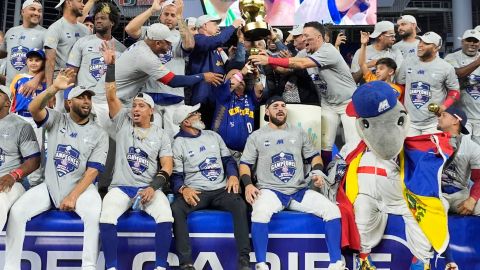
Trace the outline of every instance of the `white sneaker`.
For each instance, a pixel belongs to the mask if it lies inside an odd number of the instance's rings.
[[[348,270],[348,268],[346,268],[345,263],[342,261],[337,261],[336,263],[332,264],[329,265],[328,270],[346,270],[344,269]]]
[[[269,269],[268,265],[264,262],[260,263],[257,263],[255,269],[258,270],[269,270]]]

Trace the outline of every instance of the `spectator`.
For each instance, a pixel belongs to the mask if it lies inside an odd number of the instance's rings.
[[[398,74],[397,83],[405,85],[405,96],[404,101],[405,107],[410,116],[411,124],[408,132],[408,136],[433,133],[437,132],[437,123],[435,114],[428,110],[428,105],[432,103],[440,105],[437,114],[441,114],[447,108],[460,99],[459,84],[454,68],[444,60],[438,56],[438,52],[442,46],[442,38],[437,34],[433,32],[428,32],[421,36],[417,52],[417,57],[410,58],[405,64],[401,66]]]
[[[417,33],[421,32],[420,28],[418,27],[417,22],[414,16],[410,15],[402,15],[397,21],[398,30],[397,28],[398,35],[401,37],[401,40],[393,45],[393,48],[400,50],[404,58],[404,59],[411,56],[416,57],[417,53],[417,49],[419,41],[417,38]]]
[[[249,256],[250,248],[246,205],[239,194],[240,190],[237,166],[222,138],[216,132],[203,130],[205,126],[201,119],[201,114],[197,112],[200,105],[192,106],[180,105],[175,112],[174,121],[182,128],[176,136],[173,144],[174,166],[172,178],[174,190],[180,194],[171,206],[174,218],[174,231],[176,248],[180,263],[180,269],[189,270],[194,270],[188,232],[187,219],[188,214],[194,211],[207,208],[211,208],[228,211],[232,214],[234,227],[234,235],[237,243],[238,261],[238,269],[243,270],[251,269],[249,265],[250,260]]]

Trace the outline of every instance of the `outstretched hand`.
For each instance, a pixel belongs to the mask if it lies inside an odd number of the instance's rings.
[[[76,75],[75,71],[71,68],[66,68],[68,69],[61,69],[54,81],[53,80],[52,86],[57,89],[60,90],[64,90],[70,87],[74,86],[74,83],[70,83]]]
[[[115,54],[115,45],[113,42],[103,41],[100,50],[101,51],[104,61],[104,63],[107,65],[115,64],[115,59],[116,55]]]

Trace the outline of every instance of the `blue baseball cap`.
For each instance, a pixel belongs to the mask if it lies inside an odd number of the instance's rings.
[[[46,56],[45,57],[45,53],[42,49],[34,48],[30,50],[26,53],[26,58],[28,58],[32,56],[37,56],[41,58],[43,60],[45,60]]]
[[[347,105],[346,112],[348,116],[359,118],[368,118],[375,117],[384,113],[396,106],[397,102],[397,96],[396,92],[388,83],[381,81],[371,81],[373,82],[366,83],[357,88],[357,90],[353,93],[351,102]]]
[[[468,119],[467,116],[464,111],[459,108],[451,106],[444,111],[448,113],[459,120],[461,127],[461,133],[466,134],[466,135],[470,134],[466,127],[465,128]]]

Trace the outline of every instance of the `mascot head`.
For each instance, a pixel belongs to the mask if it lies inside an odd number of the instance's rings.
[[[403,105],[397,100],[398,94],[390,85],[382,81],[374,81],[362,85],[355,91],[352,97],[352,101],[348,105],[346,111],[347,115],[357,118],[356,123],[356,127],[359,134],[362,139],[373,153],[380,158],[387,160],[394,158],[400,153],[404,143],[410,122],[409,117]]]

